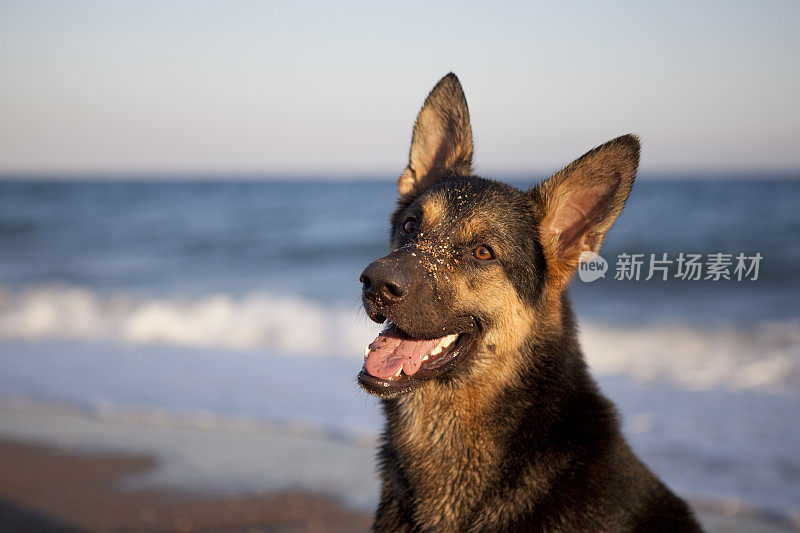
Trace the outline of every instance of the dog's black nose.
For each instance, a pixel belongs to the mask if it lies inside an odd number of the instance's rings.
[[[403,299],[408,292],[410,283],[409,277],[396,264],[385,261],[378,260],[370,264],[362,273],[359,279],[363,285],[362,289],[364,296],[374,301],[380,300],[385,304],[393,303]]]

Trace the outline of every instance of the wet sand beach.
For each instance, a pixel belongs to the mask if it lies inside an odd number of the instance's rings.
[[[0,440],[0,530],[8,532],[51,532],[55,533],[124,531],[309,532],[367,532],[371,521],[371,513],[350,508],[333,496],[301,490],[287,490],[245,495],[215,495],[172,489],[124,490],[119,482],[123,477],[155,467],[153,457],[115,453],[71,453],[47,446]],[[798,530],[779,518],[744,513],[737,516],[733,510],[720,509],[709,505],[696,505],[698,515],[708,532],[751,532],[778,533]]]
[[[282,491],[263,494],[214,496],[176,490],[127,490],[120,488],[118,481],[125,476],[155,467],[154,459],[146,456],[90,453],[68,453],[44,446],[5,441],[0,443],[0,531],[210,531],[351,532],[368,531],[370,520],[369,514],[346,508],[333,497],[304,491]]]

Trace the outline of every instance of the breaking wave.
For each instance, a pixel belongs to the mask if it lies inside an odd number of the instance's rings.
[[[665,380],[691,390],[701,390],[718,387],[735,390],[771,388],[796,389],[800,382],[800,321],[776,321],[759,323],[746,331],[729,327],[695,327],[684,325],[666,325],[637,328],[607,327],[592,323],[582,326],[581,340],[590,366],[594,373],[606,375],[627,375],[639,381]]]
[[[190,299],[176,297],[140,298],[129,295],[104,295],[84,288],[54,286],[34,288],[18,292],[0,288],[0,340],[20,339],[30,341],[53,339],[117,342],[267,351],[286,354],[361,357],[364,345],[377,333],[378,326],[369,322],[354,303],[326,305],[292,296],[280,296],[259,292],[238,297],[222,294]],[[800,386],[800,321],[763,322],[746,329],[681,325],[659,325],[643,327],[609,326],[582,320],[581,341],[593,372],[600,375],[625,375],[640,381],[666,381],[685,388],[698,390],[719,387],[736,390],[751,389],[784,389]]]
[[[0,339],[55,339],[118,341],[142,344],[165,344],[196,347],[212,347],[250,350],[267,348],[279,352],[326,355],[347,354],[359,346],[362,354],[364,339],[374,335],[376,327],[360,314],[355,306],[339,305],[327,306],[294,297],[277,296],[259,292],[237,298],[226,294],[219,294],[193,299],[175,297],[143,299],[128,295],[107,296],[82,288],[60,286],[35,288],[16,293],[0,288]]]

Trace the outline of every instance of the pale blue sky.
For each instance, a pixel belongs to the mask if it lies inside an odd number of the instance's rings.
[[[478,171],[486,174],[554,169],[608,139],[630,131],[641,135],[644,145],[643,168],[648,171],[738,169],[800,169],[800,2],[556,2],[549,3],[388,2],[45,2],[4,0],[0,5],[0,171],[90,171],[398,173],[405,164],[412,122],[428,90],[451,69],[461,78],[471,108]]]

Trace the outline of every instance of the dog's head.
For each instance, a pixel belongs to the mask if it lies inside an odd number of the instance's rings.
[[[433,383],[461,386],[500,375],[513,376],[528,362],[519,347],[533,338],[559,334],[562,323],[562,295],[583,251],[598,252],[605,234],[623,207],[631,189],[638,165],[639,143],[634,135],[619,137],[585,154],[556,174],[527,191],[472,175],[472,137],[466,100],[457,77],[449,73],[434,88],[424,103],[414,126],[408,166],[398,180],[399,202],[391,220],[391,253],[372,262],[361,274],[364,308],[371,319],[388,325],[365,350],[365,363],[358,380],[367,392],[387,398]]]

